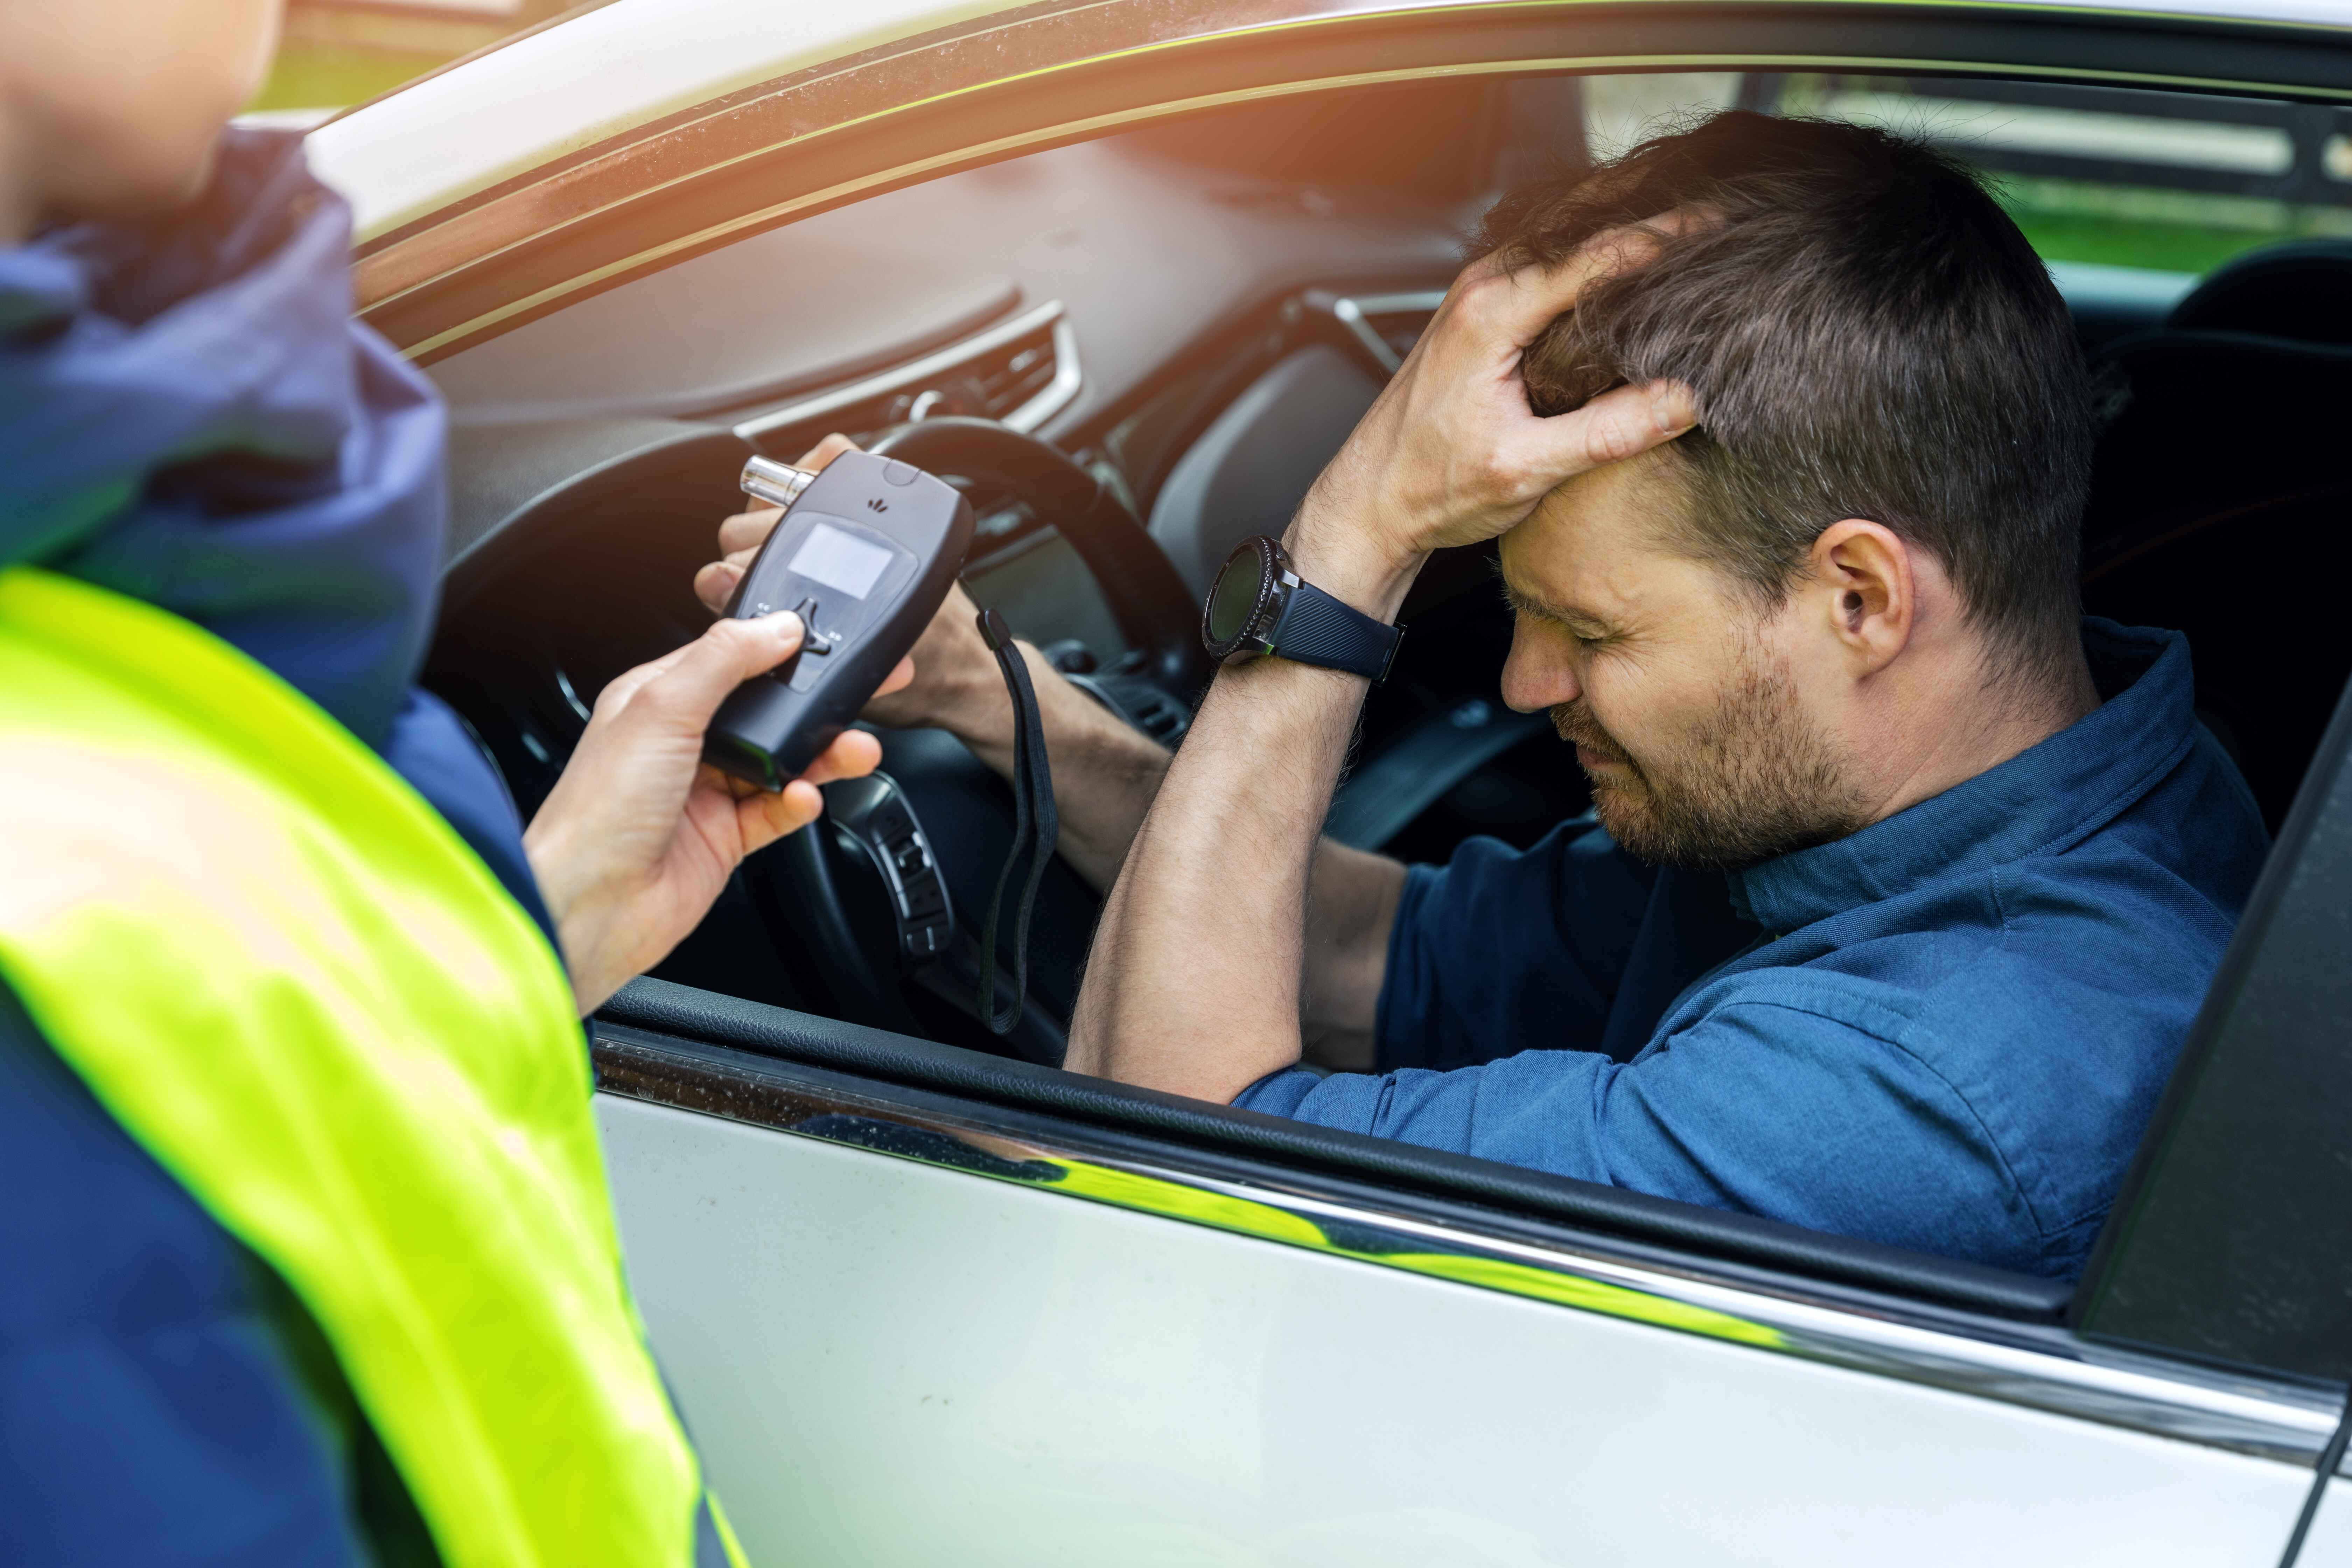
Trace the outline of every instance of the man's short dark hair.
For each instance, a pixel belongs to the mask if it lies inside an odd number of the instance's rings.
[[[1966,167],[1915,142],[1864,127],[1733,111],[1646,142],[1597,171],[1528,186],[1506,196],[1487,216],[1475,245],[1515,266],[1556,262],[1595,234],[1685,208],[1710,219],[1666,243],[1654,260],[1596,287],[1528,349],[1522,372],[1536,413],[1560,414],[1617,384],[1673,377],[1695,391],[1703,424],[1674,445],[1692,504],[1682,543],[1777,605],[1822,529],[1846,516],[1875,521],[1938,558],[2007,672],[2040,676],[2078,657],[2080,529],[2096,430],[2088,376],[2065,304],[2025,237]]]

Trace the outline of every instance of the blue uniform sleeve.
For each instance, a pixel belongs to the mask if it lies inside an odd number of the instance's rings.
[[[1525,852],[1489,837],[1465,840],[1446,866],[1412,868],[1392,927],[1376,1027],[1379,1065],[1384,1069],[1412,1068],[1444,1069],[1484,1062],[1537,1045],[1577,1050],[1599,1049],[1655,879],[1588,818],[1564,824]]]
[[[1801,981],[1739,989],[1628,1065],[1589,1052],[1536,1050],[1474,1068],[1319,1077],[1297,1069],[1261,1079],[1234,1101],[1244,1108],[1885,1243],[2044,1273],[2081,1238],[2047,1236],[1987,1128],[1957,1089],[1898,1039],[1916,1026],[1863,997]]]

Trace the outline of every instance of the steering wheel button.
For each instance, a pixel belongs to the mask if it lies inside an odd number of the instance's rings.
[[[901,918],[908,921],[922,921],[938,915],[945,910],[944,895],[935,877],[926,877],[903,886],[900,900]]]

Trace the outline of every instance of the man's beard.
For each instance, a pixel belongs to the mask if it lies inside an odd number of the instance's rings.
[[[1748,651],[1713,713],[1693,731],[1681,755],[1643,763],[1601,728],[1580,701],[1556,705],[1549,713],[1560,737],[1622,763],[1597,774],[1589,769],[1595,816],[1621,847],[1645,862],[1690,869],[1738,869],[1847,836],[1868,820],[1839,771],[1828,739],[1809,721],[1795,700],[1787,673],[1758,647]]]

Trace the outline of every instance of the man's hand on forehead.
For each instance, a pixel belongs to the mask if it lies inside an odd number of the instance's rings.
[[[1544,418],[1531,413],[1518,370],[1523,351],[1594,284],[1654,257],[1662,240],[1698,219],[1677,212],[1599,235],[1554,264],[1508,268],[1494,257],[1482,258],[1462,271],[1407,360],[1312,489],[1292,529],[1292,548],[1309,581],[1324,570],[1333,590],[1384,602],[1431,550],[1493,538],[1520,521],[1549,489],[1577,474],[1639,454],[1683,434],[1697,422],[1689,391],[1674,382],[1617,387],[1568,414]]]
[[[1622,272],[1643,266],[1655,258],[1664,241],[1680,236],[1704,221],[1699,215],[1678,208],[1633,224],[1601,231],[1557,261],[1510,267],[1498,253],[1490,253],[1469,263],[1456,279],[1440,315],[1465,292],[1465,285],[1494,285],[1488,307],[1496,312],[1495,324],[1507,330],[1520,349],[1531,343],[1557,316],[1572,309],[1584,290]]]

